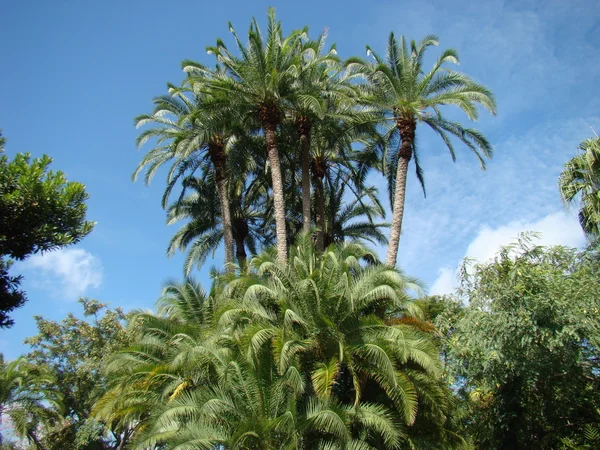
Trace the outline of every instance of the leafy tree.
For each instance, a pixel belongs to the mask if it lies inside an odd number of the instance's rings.
[[[32,347],[32,351],[25,356],[26,361],[36,367],[42,368],[53,377],[53,386],[62,396],[62,418],[46,434],[42,440],[49,448],[72,449],[118,449],[129,438],[130,430],[118,427],[111,423],[104,424],[90,418],[91,409],[96,400],[105,392],[106,384],[102,371],[107,356],[128,343],[128,332],[123,326],[126,316],[120,308],[111,310],[97,300],[81,299],[85,317],[92,321],[82,320],[70,314],[61,322],[48,321],[39,316],[35,317],[38,329],[38,334],[24,341]]]
[[[574,157],[565,164],[559,179],[559,189],[563,200],[567,203],[573,203],[576,197],[580,195],[579,221],[585,233],[590,236],[600,236],[600,137],[595,137],[582,142],[579,147],[582,153]]]
[[[596,255],[562,247],[545,248],[534,245],[524,237],[519,242],[502,250],[493,262],[466,266],[462,272],[462,281],[459,296],[469,304],[459,314],[451,308],[438,316],[438,323],[446,336],[445,346],[452,383],[458,388],[470,409],[464,424],[480,448],[501,449],[536,449],[561,448],[562,441],[584,433],[588,425],[598,427],[600,415],[597,407],[600,401],[599,332],[600,318],[600,266]]]
[[[48,156],[32,159],[29,154],[17,154],[11,162],[6,155],[0,156],[0,327],[9,327],[14,323],[8,313],[24,304],[26,300],[25,294],[19,288],[21,276],[9,276],[8,270],[12,264],[11,259],[23,260],[33,254],[64,247],[78,242],[92,231],[95,224],[86,220],[86,201],[88,197],[83,184],[76,182],[68,182],[63,172],[48,171],[52,159]]]
[[[450,151],[451,157],[455,161],[455,153],[449,135],[456,137],[475,153],[484,169],[484,157],[492,157],[492,146],[481,133],[445,118],[441,113],[440,106],[453,105],[461,109],[471,121],[478,118],[476,105],[480,104],[494,115],[496,107],[494,97],[490,91],[464,74],[445,68],[446,63],[458,64],[458,55],[454,49],[446,49],[428,73],[423,70],[423,60],[425,52],[429,47],[438,45],[437,36],[427,36],[420,42],[411,41],[410,46],[402,36],[399,43],[392,32],[388,40],[387,56],[383,58],[367,47],[368,52],[375,60],[375,64],[369,64],[357,58],[352,58],[347,61],[348,70],[362,72],[368,82],[364,87],[364,101],[374,110],[381,114],[385,138],[390,144],[398,142],[398,152],[387,152],[385,172],[388,180],[393,213],[386,263],[392,266],[396,264],[404,207],[407,173],[410,160],[414,157],[417,175],[424,189],[424,180],[415,138],[417,123],[425,123],[440,136]]]

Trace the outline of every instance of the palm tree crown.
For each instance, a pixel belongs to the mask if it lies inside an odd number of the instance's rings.
[[[386,126],[384,134],[388,143],[399,142],[398,151],[388,154],[385,158],[387,165],[385,171],[388,178],[393,212],[390,240],[386,263],[393,266],[396,262],[403,215],[408,162],[414,157],[418,179],[424,187],[423,175],[415,142],[415,132],[418,123],[425,123],[440,136],[449,150],[454,161],[455,151],[449,136],[456,137],[475,153],[484,169],[484,157],[492,157],[492,147],[483,135],[475,129],[466,128],[443,117],[440,107],[446,105],[454,105],[463,111],[471,121],[478,118],[477,103],[495,115],[495,101],[492,93],[466,75],[446,68],[447,63],[458,64],[458,56],[455,50],[446,49],[427,73],[422,66],[424,54],[427,48],[438,45],[438,37],[428,36],[418,43],[411,41],[410,46],[402,36],[399,43],[392,32],[388,42],[387,54],[384,59],[367,47],[368,54],[376,60],[372,65],[354,57],[347,61],[348,71],[361,73],[369,83],[363,86],[366,106],[381,114],[382,122]]]
[[[559,179],[559,187],[562,198],[567,203],[573,202],[576,196],[581,195],[579,215],[579,220],[584,232],[590,236],[600,236],[600,137],[595,137],[582,142],[578,148],[583,152],[566,163]]]

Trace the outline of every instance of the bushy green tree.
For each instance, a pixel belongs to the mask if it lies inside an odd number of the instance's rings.
[[[464,398],[470,412],[464,424],[479,448],[500,449],[536,449],[561,448],[562,439],[583,434],[586,426],[600,423],[598,407],[600,403],[600,265],[596,254],[562,247],[545,248],[534,245],[525,236],[514,245],[504,248],[492,262],[465,266],[458,296],[469,305],[463,309],[449,308],[436,319],[445,334],[445,349],[451,381]]]
[[[38,329],[38,334],[25,340],[25,344],[31,345],[32,351],[24,357],[28,364],[41,368],[53,378],[52,387],[62,395],[60,418],[51,429],[48,429],[41,440],[46,447],[53,449],[118,449],[127,441],[131,431],[114,423],[102,423],[92,419],[90,415],[92,407],[96,401],[106,391],[106,382],[102,372],[106,356],[111,354],[128,343],[129,335],[124,326],[126,316],[120,308],[108,309],[106,305],[95,300],[81,299],[85,320],[70,314],[61,322],[50,321],[38,316],[35,317]]]
[[[29,154],[17,154],[11,162],[6,155],[0,156],[0,327],[7,327],[14,324],[8,313],[24,304],[26,300],[25,294],[19,288],[21,277],[9,275],[8,270],[11,265],[11,259],[22,260],[33,254],[67,246],[78,242],[92,231],[94,223],[86,220],[87,209],[85,201],[89,198],[84,185],[77,182],[68,182],[63,172],[49,170],[52,159],[46,155],[32,160]]]

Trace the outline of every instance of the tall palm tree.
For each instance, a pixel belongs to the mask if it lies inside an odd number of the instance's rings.
[[[572,203],[576,197],[580,195],[579,221],[585,233],[589,236],[600,236],[600,137],[595,137],[584,141],[578,146],[582,153],[574,157],[565,164],[559,179],[559,188],[561,196],[565,203]]]
[[[233,262],[233,243],[232,223],[228,193],[228,155],[230,147],[235,141],[235,128],[229,125],[231,118],[224,118],[222,114],[209,113],[203,106],[211,95],[204,92],[190,92],[190,90],[169,85],[170,95],[157,97],[153,100],[155,106],[152,113],[138,116],[135,120],[137,128],[152,123],[152,128],[144,130],[137,138],[137,145],[141,146],[152,138],[156,139],[156,146],[149,151],[142,160],[133,175],[134,182],[141,170],[146,169],[145,179],[148,184],[158,168],[167,163],[172,162],[168,178],[168,185],[163,198],[163,208],[168,201],[168,195],[181,176],[194,170],[209,161],[214,174],[215,186],[221,211],[222,233],[225,246],[225,266],[229,271]]]
[[[398,150],[388,156],[389,165],[386,169],[388,178],[393,212],[386,263],[393,267],[396,263],[404,210],[407,173],[410,160],[414,157],[418,179],[423,184],[422,170],[419,162],[415,139],[417,123],[425,123],[440,136],[449,150],[451,157],[455,161],[455,152],[449,135],[456,137],[475,153],[484,169],[484,157],[492,157],[492,147],[483,134],[474,129],[464,128],[461,124],[448,120],[441,114],[440,106],[454,105],[464,112],[470,120],[476,120],[478,116],[476,105],[480,105],[495,115],[496,107],[493,93],[464,74],[444,67],[449,63],[458,64],[457,52],[452,49],[445,50],[428,73],[423,70],[423,58],[427,48],[438,45],[438,37],[428,35],[420,42],[411,41],[410,46],[402,36],[399,42],[391,32],[388,43],[387,54],[384,59],[367,47],[368,54],[376,61],[371,65],[353,57],[346,63],[350,71],[361,71],[369,83],[364,88],[366,104],[375,111],[382,112],[386,141],[398,142]]]
[[[280,22],[275,19],[275,12],[272,7],[268,12],[267,33],[264,37],[255,19],[251,23],[246,46],[240,41],[231,23],[230,30],[234,37],[239,57],[233,55],[220,39],[215,47],[209,47],[208,51],[216,56],[218,63],[225,69],[225,73],[216,73],[195,62],[184,61],[184,68],[192,77],[199,89],[210,89],[223,93],[212,104],[215,111],[231,111],[247,127],[257,123],[264,134],[272,182],[273,198],[276,228],[278,259],[285,264],[287,256],[286,216],[283,181],[277,137],[277,130],[281,124],[290,105],[290,101],[294,94],[300,63],[299,52],[302,34],[297,31],[284,38]]]
[[[300,71],[296,81],[296,87],[295,94],[292,98],[290,114],[300,138],[301,152],[302,207],[303,221],[303,232],[310,232],[312,225],[311,216],[310,173],[311,151],[311,131],[314,122],[323,120],[327,107],[326,99],[330,98],[345,99],[353,98],[354,89],[339,75],[342,69],[334,45],[324,54],[327,33],[323,32],[316,40],[303,39],[300,53]]]

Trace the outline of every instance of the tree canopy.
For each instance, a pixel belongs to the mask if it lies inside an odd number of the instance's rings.
[[[0,155],[0,327],[12,326],[13,322],[8,315],[10,311],[24,304],[26,300],[25,294],[19,288],[21,277],[8,275],[12,259],[22,260],[33,254],[49,251],[77,243],[91,232],[95,223],[86,220],[88,194],[83,184],[76,182],[68,182],[63,172],[49,170],[52,159],[47,155],[32,159],[29,154],[18,154],[11,160],[5,155]]]

